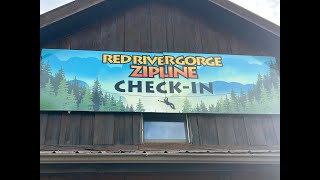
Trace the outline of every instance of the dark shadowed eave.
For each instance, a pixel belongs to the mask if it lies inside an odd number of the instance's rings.
[[[41,15],[40,16],[40,29],[63,19],[84,10],[94,6],[104,1],[105,0],[76,0],[74,1],[69,3],[52,10]]]
[[[67,4],[50,11],[41,15],[40,16],[40,29],[44,28],[47,26],[76,14],[82,11],[93,7],[94,6],[102,4],[106,0],[77,0]],[[280,37],[280,27],[273,23],[235,4],[227,0],[207,0],[212,3],[213,3],[230,12],[264,29],[265,30],[270,32]]]
[[[208,1],[217,5],[224,9],[225,9],[234,14],[256,25],[265,30],[270,32],[279,37],[280,37],[280,27],[277,25],[255,14],[228,0],[208,0]]]

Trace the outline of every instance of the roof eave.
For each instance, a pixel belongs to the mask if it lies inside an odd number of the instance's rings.
[[[40,153],[40,164],[50,164],[73,163],[84,163],[88,164],[93,163],[203,163],[226,164],[280,164],[280,153],[276,153],[248,154],[249,153],[241,154],[205,154],[183,153],[170,153],[166,154],[162,153],[91,153],[93,154],[84,153],[86,154],[62,153],[57,154],[53,153]]]
[[[40,29],[52,24],[63,19],[71,16],[77,13],[94,6],[104,1],[105,0],[89,0],[91,1],[83,0],[78,0],[74,1],[59,7],[55,9],[40,15]]]
[[[44,28],[49,25],[71,16],[84,10],[97,5],[105,1],[106,0],[77,0],[62,6],[46,13],[40,15],[40,29]],[[240,17],[273,34],[280,37],[280,26],[277,25],[239,6],[230,1],[220,0],[207,0],[210,2]]]
[[[213,3],[230,12],[242,18],[271,33],[279,37],[280,37],[280,26],[277,25],[266,19],[265,19],[258,15],[230,1],[222,0],[207,0],[212,3]]]

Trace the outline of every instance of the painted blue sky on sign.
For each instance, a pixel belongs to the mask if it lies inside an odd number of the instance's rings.
[[[114,78],[128,80],[133,78],[128,77],[132,71],[130,68],[131,63],[125,64],[102,64],[102,54],[107,53],[128,54],[133,55],[149,54],[151,53],[129,52],[96,51],[65,50],[57,49],[43,49],[42,58],[44,63],[49,63],[52,69],[52,73],[55,74],[62,66],[65,71],[66,78],[70,80],[76,76],[79,79],[90,81],[87,83],[92,83],[97,78],[107,80],[114,80]],[[224,67],[221,67],[198,66],[198,72],[199,80],[210,82],[215,81],[236,82],[244,84],[251,84],[255,82],[258,73],[262,74],[262,75],[268,72],[270,63],[275,61],[274,57],[262,56],[250,56],[234,55],[214,54],[214,56],[221,56]],[[191,55],[193,56],[198,54],[188,53],[164,53],[164,55],[172,55],[176,57],[183,54],[184,56]],[[212,56],[212,54],[200,54],[205,57]],[[154,54],[158,56],[162,54]]]

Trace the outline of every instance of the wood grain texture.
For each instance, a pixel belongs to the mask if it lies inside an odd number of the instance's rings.
[[[266,141],[264,134],[261,118],[261,115],[244,115],[244,120],[247,133],[247,135],[249,142],[250,145],[265,145],[267,144]]]
[[[198,123],[197,115],[195,114],[190,114],[189,116],[188,114],[189,120],[189,127],[191,142],[194,145],[200,145],[200,139]]]
[[[272,120],[275,132],[276,133],[277,139],[278,144],[280,144],[280,115],[272,115]]]
[[[132,114],[127,114],[126,116],[125,114],[124,127],[124,144],[127,145],[132,145],[133,143],[133,119]]]
[[[218,38],[217,33],[212,25],[207,24],[204,20],[199,20],[199,28],[201,40],[202,49],[202,53],[218,53],[219,51],[219,45],[217,41]]]
[[[125,27],[124,17],[124,13],[120,13],[120,14],[112,16],[113,17],[106,18],[101,21],[101,50],[110,51],[123,51],[126,49],[124,48],[125,42],[124,43],[125,36],[125,31],[124,27]]]
[[[155,2],[150,4],[150,22],[151,38],[152,36],[151,43],[151,51],[155,53],[159,53],[166,52],[168,48],[167,47],[167,30],[166,32],[167,21],[166,17],[167,7],[165,6],[160,3]]]
[[[100,50],[101,48],[101,24],[99,23],[91,25],[90,25],[82,30],[70,36],[71,44],[71,49],[82,50]]]
[[[236,139],[236,145],[248,145],[248,139],[246,130],[244,122],[244,119],[242,115],[237,115],[239,116],[234,116],[232,117],[233,121],[234,132]]]
[[[95,145],[99,145],[105,144],[110,145],[114,143],[113,138],[114,132],[115,118],[114,114],[108,113],[109,114],[101,113],[97,113],[95,114],[94,125],[94,129],[93,144]]]
[[[44,144],[45,142],[46,133],[47,129],[48,113],[46,112],[40,112],[40,144]]]
[[[199,115],[198,116],[198,123],[200,139],[200,144],[203,145],[218,145],[219,143],[217,129],[216,121],[215,116],[211,115],[203,114]]]
[[[60,133],[59,144],[70,145],[78,145],[80,142],[80,127],[81,113],[77,112],[71,112],[71,114],[65,113],[62,114],[61,126]]]
[[[272,117],[273,116],[268,115],[265,115],[261,116],[261,119],[263,130],[265,137],[267,145],[274,145],[278,144],[277,136],[275,131],[274,128]]]
[[[141,126],[141,115],[136,113],[132,115],[132,136],[133,144],[141,144],[141,137],[142,139],[141,134],[142,129]]]
[[[151,52],[151,41],[150,14],[150,10],[149,3],[144,2],[142,5],[136,6],[131,9],[130,10],[125,12],[125,51],[134,51]]]
[[[93,131],[94,129],[93,122],[95,118],[95,114],[94,113],[86,112],[82,112],[81,114],[80,131],[80,144],[83,145],[92,145],[93,143]]]
[[[232,145],[236,144],[236,139],[234,130],[234,126],[232,116],[224,115],[220,115],[216,116],[217,129],[219,141],[219,145]]]
[[[173,47],[174,52],[190,52],[190,48],[188,46],[187,41],[188,37],[187,24],[187,18],[186,18],[184,13],[180,11],[179,10],[177,7],[172,7],[171,10],[171,17],[173,29]]]
[[[132,117],[132,113],[128,114],[118,113],[116,117],[114,129],[114,144],[133,144],[133,139],[132,134],[133,136],[133,128]]]
[[[60,129],[60,125],[62,116],[61,112],[49,112],[48,115],[47,128],[45,140],[45,144],[50,145],[55,145],[59,144]]]

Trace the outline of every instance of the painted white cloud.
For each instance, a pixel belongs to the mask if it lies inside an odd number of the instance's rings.
[[[263,62],[255,59],[250,59],[252,60],[248,60],[248,64],[254,64],[259,65],[263,65]]]

